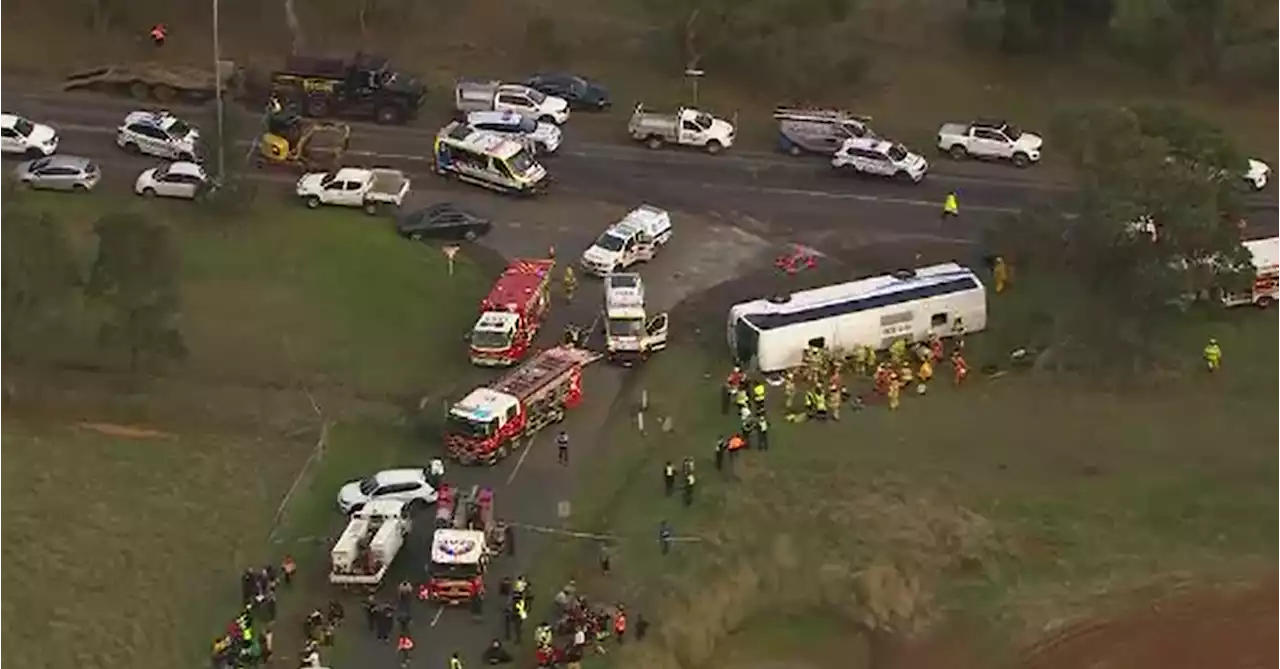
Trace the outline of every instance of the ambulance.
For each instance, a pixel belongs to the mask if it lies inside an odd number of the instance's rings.
[[[434,145],[434,170],[437,174],[500,192],[530,195],[542,192],[548,182],[548,172],[535,158],[533,149],[528,145],[491,132],[476,129],[460,122],[453,122],[446,126],[437,134]]]
[[[1280,293],[1280,236],[1242,242],[1245,247],[1249,251],[1256,274],[1250,291],[1224,294],[1222,300],[1225,305],[1230,307],[1246,305],[1255,305],[1264,309],[1275,303]]]

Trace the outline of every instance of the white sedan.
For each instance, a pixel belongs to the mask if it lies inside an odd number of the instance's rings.
[[[180,161],[143,171],[138,177],[135,183],[135,193],[147,197],[169,197],[187,199],[196,199],[202,196],[215,186],[214,181],[199,164]]]
[[[55,130],[50,126],[33,122],[21,116],[8,113],[0,113],[0,149],[6,154],[16,154],[32,159],[53,155],[58,148],[59,138]]]
[[[368,503],[375,500],[391,500],[404,502],[412,507],[421,507],[435,503],[438,498],[438,488],[445,472],[442,460],[433,459],[429,468],[408,468],[384,470],[364,479],[347,483],[340,488],[336,502],[343,513],[350,514],[362,508]]]

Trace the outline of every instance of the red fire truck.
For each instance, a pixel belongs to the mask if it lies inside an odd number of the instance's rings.
[[[506,525],[494,517],[494,496],[492,488],[473,486],[469,493],[462,494],[458,489],[445,483],[439,491],[436,514],[436,528],[433,535],[427,581],[419,589],[419,598],[449,604],[458,604],[486,594],[485,575],[491,557],[501,551],[506,541]]]
[[[491,384],[476,389],[452,406],[447,417],[445,444],[448,455],[462,464],[492,464],[506,457],[511,451],[526,445],[538,431],[547,425],[562,420],[567,410],[578,405],[582,398],[582,368],[602,357],[592,351],[566,346],[560,346],[540,352]]]
[[[555,261],[547,259],[514,259],[497,279],[490,292],[480,305],[481,314],[474,327],[470,341],[470,357],[473,364],[484,366],[509,366],[516,363],[527,354],[550,306],[550,287]]]

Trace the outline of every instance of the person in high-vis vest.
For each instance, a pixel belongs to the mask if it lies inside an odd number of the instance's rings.
[[[1210,338],[1205,346],[1203,350],[1203,356],[1209,372],[1212,373],[1216,372],[1220,369],[1222,356],[1222,350],[1215,338]]]
[[[523,625],[528,618],[527,603],[523,598],[515,599],[513,606],[514,616],[513,618],[515,639],[517,643],[522,643],[523,635]]]
[[[763,381],[757,380],[752,387],[752,399],[757,411],[763,410],[766,400],[767,390]]]
[[[684,505],[687,507],[692,505],[694,490],[696,483],[696,477],[694,472],[690,471],[685,475],[684,496]]]
[[[906,358],[907,350],[907,343],[905,338],[898,338],[893,341],[889,348],[890,360],[894,365],[901,365]]]
[[[997,294],[1002,293],[1011,280],[1011,272],[1008,265],[1002,256],[997,256],[994,262],[993,269],[994,289]]]
[[[814,400],[814,416],[819,419],[824,419],[828,418],[828,404],[826,396],[821,392],[813,392]]]
[[[458,653],[456,651],[451,655],[448,666],[448,669],[464,669],[464,665]]]
[[[951,191],[945,196],[941,215],[943,220],[958,217],[959,212],[958,201],[955,191]]]
[[[673,464],[671,461],[667,461],[664,466],[663,471],[663,476],[665,496],[669,497],[674,493],[675,477],[675,469]]]
[[[550,646],[553,641],[553,633],[550,625],[544,621],[535,629],[535,642],[540,646]]]
[[[563,275],[562,284],[565,296],[566,302],[572,302],[577,285],[577,280],[574,272],[572,266],[566,265]]]

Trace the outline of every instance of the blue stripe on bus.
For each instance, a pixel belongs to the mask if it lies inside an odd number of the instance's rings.
[[[792,325],[820,320],[902,303],[975,289],[980,286],[973,277],[965,277],[904,290],[881,293],[822,305],[789,313],[751,314],[743,317],[760,331],[776,329]]]

